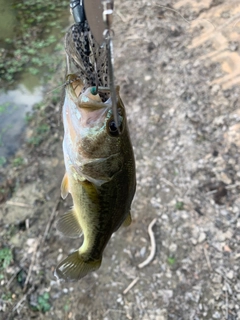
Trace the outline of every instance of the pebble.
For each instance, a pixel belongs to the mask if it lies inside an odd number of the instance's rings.
[[[224,233],[220,231],[218,231],[216,235],[216,240],[220,242],[221,242],[225,241],[226,237]]]
[[[234,273],[231,269],[226,275],[228,279],[233,279],[234,277]]]
[[[171,252],[176,252],[177,248],[177,245],[173,243],[169,246],[170,253]]]
[[[198,227],[196,226],[195,226],[192,231],[192,233],[193,237],[197,239],[199,236],[200,231]]]
[[[148,81],[152,79],[152,76],[148,75],[147,74],[144,78],[145,81]]]
[[[216,94],[220,89],[220,85],[216,84],[214,85],[213,85],[211,90],[213,94]]]
[[[225,283],[222,287],[222,290],[226,292],[227,290],[229,294],[232,295],[232,290],[230,286],[226,281]]]
[[[191,241],[193,245],[196,245],[197,244],[197,240],[193,238],[191,238]]]
[[[119,294],[117,300],[116,300],[120,305],[124,305],[123,297]]]
[[[141,248],[140,252],[140,256],[143,257],[144,257],[144,256],[146,252],[146,247],[142,247],[144,248]]]
[[[234,287],[234,288],[236,291],[236,292],[240,293],[240,282],[238,282]]]
[[[211,316],[215,319],[221,319],[221,314],[217,311]]]
[[[153,319],[158,320],[165,320],[168,318],[164,315],[158,315]]]
[[[232,180],[228,177],[226,173],[222,172],[220,175],[220,177],[221,181],[222,181],[226,184],[231,184],[232,182]]]
[[[221,283],[222,281],[222,276],[218,274],[214,274],[213,279],[212,277],[212,282],[215,283]]]
[[[57,262],[60,262],[62,260],[63,256],[63,255],[64,254],[60,253],[57,258]]]
[[[201,232],[198,238],[198,243],[201,243],[205,241],[206,239],[206,234],[203,232]]]
[[[162,220],[168,220],[169,219],[167,215],[166,214],[162,214],[161,216]]]
[[[168,305],[170,300],[173,296],[173,291],[171,290],[161,290],[159,293],[161,294],[163,298],[164,304]]]
[[[227,210],[223,209],[224,210],[220,210],[220,214],[224,216],[228,215],[229,213]]]
[[[238,50],[238,42],[235,42],[233,41],[229,43],[229,50],[233,52]]]
[[[212,245],[214,248],[220,252],[222,252],[222,250],[223,244],[219,242],[215,242],[215,244],[213,241]]]

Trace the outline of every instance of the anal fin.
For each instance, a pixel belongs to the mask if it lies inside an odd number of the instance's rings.
[[[76,213],[74,210],[74,208],[63,215],[59,217],[56,227],[60,233],[67,237],[72,238],[79,238],[82,234],[82,230],[77,218]]]
[[[68,177],[66,172],[65,174],[62,181],[61,186],[61,196],[64,200],[66,198],[69,192],[68,181]]]
[[[124,221],[122,225],[125,227],[128,227],[131,223],[132,222],[131,213],[129,212],[126,219]]]

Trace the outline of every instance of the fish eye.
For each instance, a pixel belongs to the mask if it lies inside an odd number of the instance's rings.
[[[118,129],[114,120],[111,120],[110,122],[109,120],[108,127],[110,135],[114,136],[118,136],[119,134],[119,133]]]

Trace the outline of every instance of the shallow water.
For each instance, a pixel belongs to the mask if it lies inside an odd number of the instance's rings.
[[[26,127],[26,114],[32,110],[33,105],[39,102],[43,99],[45,77],[55,71],[49,71],[49,68],[44,65],[38,67],[36,75],[31,74],[28,65],[22,69],[24,70],[19,72],[12,85],[10,87],[6,81],[0,89],[0,158],[7,160],[11,155],[12,157],[20,147],[24,139],[24,134]],[[4,0],[0,0],[0,63],[4,63],[4,60],[1,61],[3,55],[1,53],[5,49],[10,45],[4,40],[9,39],[13,39],[16,28],[20,22],[18,22],[17,10],[12,6],[17,1],[11,0],[7,2]],[[56,49],[56,45],[63,44],[64,29],[69,25],[69,11],[63,7],[58,13],[59,18],[56,18],[57,24],[51,28],[47,27],[49,30],[46,36],[53,35],[57,41],[47,47],[41,49],[45,56],[52,57]],[[33,10],[37,9],[34,4],[31,9]],[[34,55],[32,59],[37,57]],[[55,22],[54,17],[52,22]],[[6,84],[5,88],[2,87]]]
[[[19,84],[16,89],[7,91],[6,93],[1,93],[0,98],[1,113],[0,114],[0,156],[6,158],[6,159],[14,154],[21,144],[24,137],[24,133],[26,124],[26,120],[25,120],[27,113],[31,111],[34,104],[40,102],[43,97],[43,88],[40,86],[34,87],[31,92],[24,84]]]

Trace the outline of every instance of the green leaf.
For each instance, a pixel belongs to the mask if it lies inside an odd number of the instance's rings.
[[[2,248],[4,249],[0,249],[0,269],[6,269],[10,264],[13,261],[13,257],[11,249],[7,248]]]
[[[184,208],[184,203],[181,201],[177,201],[175,205],[175,208],[178,210],[183,210]]]
[[[0,167],[4,165],[7,161],[5,157],[1,156],[0,159]]]
[[[170,263],[168,264],[172,266],[176,263],[176,259],[172,257],[169,257],[167,260],[167,262]]]

